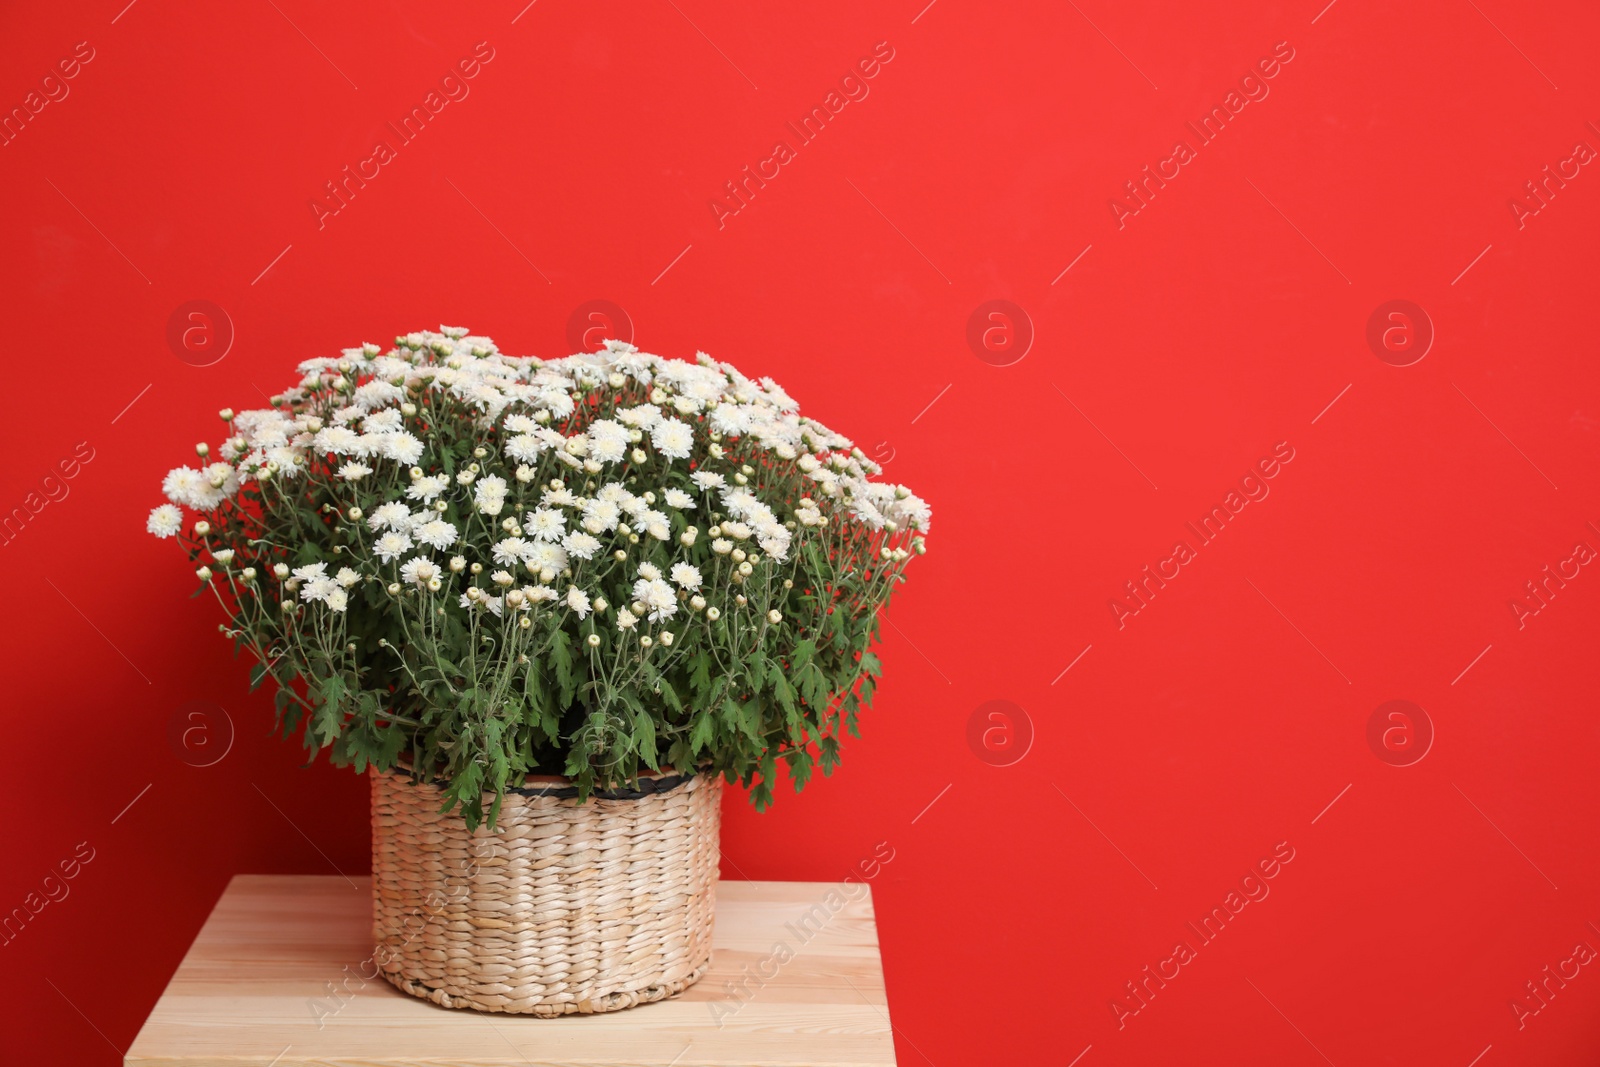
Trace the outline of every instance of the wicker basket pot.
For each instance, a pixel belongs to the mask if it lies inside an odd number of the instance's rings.
[[[641,782],[638,791],[576,799],[576,790],[559,782],[507,792],[495,831],[467,832],[459,811],[441,814],[444,798],[440,788],[399,774],[372,773],[374,958],[384,977],[403,991],[446,1007],[546,1016],[613,1011],[674,996],[698,980],[709,965],[719,853],[721,779],[709,775],[667,776]]]

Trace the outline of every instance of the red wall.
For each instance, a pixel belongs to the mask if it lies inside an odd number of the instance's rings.
[[[1600,607],[1600,521],[1594,284],[1600,169],[1574,160],[1600,147],[1595,8],[1474,2],[1189,5],[908,3],[753,5],[699,1],[216,5],[116,1],[0,12],[0,106],[18,106],[80,41],[94,53],[0,152],[0,277],[9,353],[0,508],[23,507],[61,460],[76,473],[0,550],[8,686],[0,911],[20,906],[64,860],[77,877],[4,948],[0,1061],[116,1063],[231,874],[366,870],[365,784],[267,736],[269,701],[251,696],[179,554],[140,532],[161,475],[219,427],[213,412],[287,385],[296,360],[439,323],[471,325],[515,353],[565,354],[568,317],[587,300],[620,304],[647,350],[682,356],[700,348],[782,381],[811,413],[853,436],[936,507],[934,538],[889,617],[881,698],[839,773],[762,817],[730,800],[725,876],[833,880],[888,842],[895,857],[874,880],[898,1053],[904,1064],[1590,1064],[1600,1055],[1600,949],[1595,626]],[[413,142],[322,223],[309,204],[483,40],[494,56]],[[200,368],[168,346],[168,316],[191,299],[219,304],[236,333],[225,359]],[[1035,337],[1021,360],[970,345],[969,317],[991,299],[1024,308]],[[1393,299],[1422,308],[1434,338],[1419,363],[1405,357],[1367,339],[1368,319]],[[787,130],[875,49],[892,55],[812,144]],[[737,213],[708,205],[782,138],[796,152]],[[1273,472],[1209,544],[1189,529],[1275,451]],[[1276,49],[1278,62],[1211,143],[1190,129]],[[1213,942],[1189,929],[1266,861],[1263,879]],[[235,737],[218,763],[222,719],[181,741],[189,704],[224,709]],[[1169,576],[1146,602],[1109,606],[1148,566]],[[1126,992],[1146,967],[1172,976],[1141,1004]],[[1111,207],[1148,164],[1166,185]],[[1511,607],[1550,566],[1552,597]],[[1551,166],[1546,201],[1525,190]],[[1394,699],[1424,710],[1390,722]]]

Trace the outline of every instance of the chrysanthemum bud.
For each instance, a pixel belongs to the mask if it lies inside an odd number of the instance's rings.
[[[363,510],[358,506],[353,506],[347,510],[347,517],[353,521],[360,520],[363,516]]]
[[[285,563],[279,563],[274,565],[273,570],[274,575],[280,579],[286,579],[290,573],[290,569]]]
[[[460,485],[464,486],[469,485],[475,480],[476,474],[471,470],[461,470],[456,476],[456,482]]]
[[[648,635],[645,635],[640,638],[640,643],[642,647],[647,648],[651,647],[654,643],[652,638]]]
[[[194,525],[193,529],[195,534],[202,537],[208,535],[211,528],[209,523],[204,520],[198,520]]]
[[[208,566],[202,566],[196,570],[196,574],[200,581],[208,583],[212,576],[212,572]]]
[[[535,476],[535,472],[533,468],[525,464],[518,466],[515,473],[516,480],[520,483],[527,484],[531,482]]]
[[[792,579],[785,579],[782,584],[784,589],[791,589],[794,587],[794,583]]]
[[[357,645],[353,642],[348,642],[346,646],[346,651],[353,653],[357,650]]]
[[[483,568],[481,563],[474,562],[469,565],[469,570],[471,574],[476,575],[481,574]]]
[[[420,467],[414,466],[409,469],[409,475],[412,481],[420,480],[424,475],[423,471]]]
[[[734,476],[734,481],[739,485],[746,485],[749,480],[747,476],[742,473],[736,473]]]
[[[434,510],[442,513],[448,509],[448,503],[445,499],[441,497],[434,502],[433,506]]]
[[[706,609],[706,615],[709,620],[714,621],[720,618],[721,612],[716,606],[711,606]]]
[[[204,457],[208,455],[210,450],[209,445],[203,442],[196,444],[195,451],[198,456]]]
[[[387,585],[387,590],[390,595],[398,595],[401,591],[401,585],[397,582]]]
[[[602,597],[595,597],[593,603],[593,610],[596,614],[605,612],[609,606],[608,602]]]
[[[428,580],[426,586],[430,592],[437,592],[441,590],[442,586],[442,582],[437,576]]]
[[[663,631],[660,635],[660,643],[664,646],[668,646],[672,645],[674,638],[673,632],[668,631]]]
[[[619,549],[613,552],[613,558],[618,562],[622,562],[626,560],[628,554],[623,550]]]
[[[746,553],[741,549],[736,548],[732,550],[731,557],[735,562],[742,563],[746,560]]]
[[[701,610],[705,609],[707,603],[704,597],[698,594],[694,594],[690,599],[691,606],[696,610]]]
[[[475,458],[482,459],[487,455],[487,449],[481,446],[474,448],[473,454]],[[476,469],[476,465],[474,465],[474,469]]]
[[[241,572],[241,576],[246,582],[253,581],[256,577],[257,573],[255,567],[245,567]]]
[[[525,631],[531,629],[532,625],[532,619],[524,615],[518,622],[519,628]]]
[[[449,562],[449,569],[453,572],[459,573],[466,568],[466,559],[462,556],[458,555],[451,558]]]
[[[590,634],[586,639],[587,644],[591,647],[598,647],[602,641],[598,634]]]
[[[739,574],[747,577],[752,573],[753,568],[750,562],[746,561],[739,564],[738,569]]]
[[[231,422],[233,419],[235,414],[232,408],[223,408],[218,413],[220,418],[226,422]]]
[[[634,463],[639,464],[645,463],[647,459],[647,455],[642,449],[636,448],[630,452],[630,457]]]
[[[609,385],[614,388],[621,388],[625,383],[626,379],[621,373],[613,372],[608,375],[607,381]]]
[[[402,403],[400,410],[407,417],[411,417],[416,415],[418,410],[415,404],[409,401]]]

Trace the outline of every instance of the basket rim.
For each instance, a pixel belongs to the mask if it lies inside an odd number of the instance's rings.
[[[668,769],[658,774],[641,776],[637,781],[639,787],[604,790],[592,790],[589,795],[590,799],[607,800],[638,800],[673,792],[698,779],[715,777],[714,771],[707,768],[692,772],[675,772]],[[505,794],[526,797],[546,797],[556,799],[576,799],[581,793],[569,777],[550,775],[527,775],[523,786],[506,786]],[[440,778],[417,779],[407,767],[399,765],[389,770],[372,769],[376,775],[405,780],[409,784],[427,784],[437,788],[444,788],[449,784]]]

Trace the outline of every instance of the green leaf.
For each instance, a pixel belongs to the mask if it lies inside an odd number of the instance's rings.
[[[712,744],[714,725],[713,717],[709,714],[700,714],[691,732],[690,742],[693,752],[696,757],[703,751],[708,750]]]

